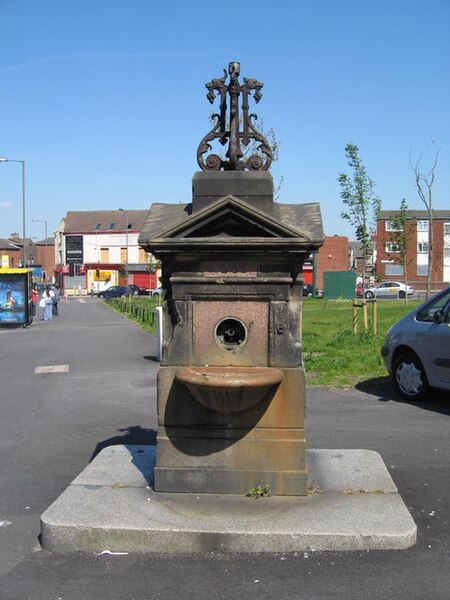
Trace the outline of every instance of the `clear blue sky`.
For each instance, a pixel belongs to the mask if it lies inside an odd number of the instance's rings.
[[[337,181],[338,172],[347,168],[343,147],[350,141],[357,144],[369,175],[374,181],[384,209],[397,209],[405,196],[410,208],[423,209],[415,191],[410,152],[416,161],[422,150],[424,168],[430,163],[427,147],[432,136],[442,148],[434,188],[434,208],[450,209],[450,0],[380,0],[373,2],[342,0],[260,0],[256,3],[191,0],[75,0],[0,0],[0,157],[26,160],[27,235],[44,238],[44,223],[32,223],[32,218],[47,220],[50,234],[68,210],[129,208],[146,210],[152,202],[190,202],[197,145],[209,127],[210,106],[205,97],[204,83],[220,76],[230,61],[241,61],[241,75],[264,81],[263,98],[255,110],[267,128],[272,126],[281,142],[280,159],[272,170],[274,178],[285,177],[279,201],[290,203],[319,201],[327,234],[355,235],[351,227],[339,217],[342,208]],[[0,238],[22,229],[20,163],[0,163]]]

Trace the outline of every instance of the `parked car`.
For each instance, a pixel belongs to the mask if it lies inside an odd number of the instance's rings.
[[[313,297],[313,286],[307,283],[303,284],[303,297]],[[323,290],[316,288],[316,298],[323,298]]]
[[[364,295],[365,299],[382,298],[405,298],[406,295],[414,295],[414,288],[401,282],[395,281],[385,281],[375,286],[371,286],[366,289]]]
[[[149,295],[149,290],[145,288],[138,286],[134,284],[130,284],[127,286],[132,295]]]
[[[150,295],[153,297],[154,296],[161,296],[162,294],[162,288],[155,288],[150,291]]]
[[[385,341],[381,351],[387,370],[391,374],[395,388],[404,399],[420,401],[426,398],[430,388],[438,388],[450,391],[450,286],[435,295],[405,316],[388,330]]]
[[[101,298],[116,297],[120,297],[130,295],[139,295],[131,286],[112,286],[104,290],[103,290],[98,293],[98,297]]]

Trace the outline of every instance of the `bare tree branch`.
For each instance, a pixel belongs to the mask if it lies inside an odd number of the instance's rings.
[[[434,241],[433,222],[433,209],[432,202],[433,196],[432,194],[436,168],[438,163],[439,155],[441,148],[436,146],[436,142],[432,139],[431,143],[434,153],[434,159],[431,167],[427,173],[422,172],[420,164],[422,157],[421,154],[413,167],[410,154],[410,164],[414,170],[416,189],[420,199],[426,208],[428,213],[429,229],[428,258],[428,268],[426,292],[427,298],[430,293],[433,262],[433,245]]]

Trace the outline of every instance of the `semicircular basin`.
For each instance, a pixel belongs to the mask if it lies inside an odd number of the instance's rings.
[[[214,367],[189,366],[176,368],[175,378],[186,386],[197,401],[209,409],[221,412],[237,412],[246,410],[256,405],[266,396],[268,392],[282,381],[284,374],[281,369],[266,367]]]

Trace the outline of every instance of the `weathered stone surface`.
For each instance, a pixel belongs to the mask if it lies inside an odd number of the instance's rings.
[[[208,552],[286,552],[318,550],[404,549],[416,542],[417,529],[378,453],[364,450],[309,450],[307,455],[310,466],[309,479],[321,490],[304,497],[272,497],[256,499],[234,495],[156,493],[149,487],[134,457],[146,457],[151,465],[154,447],[113,446],[103,450],[41,517],[41,542],[44,549],[57,552],[99,552],[104,551],[157,553]]]
[[[272,213],[258,209],[240,199],[228,194],[195,213],[192,212],[192,204],[152,204],[146,222],[138,239],[139,245],[150,250],[160,251],[170,249],[168,245],[189,247],[197,245],[194,238],[200,238],[203,244],[208,243],[206,238],[211,237],[208,245],[217,245],[246,248],[250,251],[249,241],[252,236],[236,235],[237,241],[227,235],[229,239],[225,240],[210,235],[203,226],[205,220],[216,218],[216,225],[234,222],[237,229],[243,226],[242,217],[246,219],[248,227],[255,226],[266,233],[257,238],[262,247],[276,247],[293,250],[295,246],[301,244],[304,250],[313,251],[322,245],[324,236],[319,203],[292,205],[273,203]]]
[[[253,408],[239,413],[219,413],[207,409],[194,399],[186,387],[175,379],[176,367],[161,367],[158,374],[158,421],[160,425],[196,429],[204,428],[208,436],[210,429],[227,431],[231,429],[242,429],[247,431],[251,429],[269,429],[282,428],[289,430],[303,429],[304,423],[304,394],[305,376],[303,368],[283,368],[284,377],[277,389]],[[287,439],[291,435],[287,430]],[[224,433],[217,437],[226,437]],[[289,398],[295,401],[289,402]]]
[[[254,172],[243,172],[230,171],[226,172],[196,172],[192,180],[193,202],[193,213],[211,204],[222,197],[227,195],[231,195],[243,199],[249,204],[263,211],[271,213],[273,206],[273,180],[271,174],[266,171]]]
[[[180,209],[153,207],[139,242],[162,261],[162,284],[165,289],[161,367],[158,382],[158,447],[155,483],[156,491],[201,492],[228,494],[243,493],[246,488],[270,483],[273,495],[307,495],[304,424],[305,383],[301,344],[301,263],[324,242],[318,205],[285,209],[274,202],[271,176],[264,172],[210,172],[195,174],[193,182],[193,205]],[[261,370],[274,376],[278,368],[283,374],[282,381],[261,386]],[[245,384],[236,386],[237,369],[246,369]],[[211,389],[209,374],[215,372],[216,389]],[[222,377],[217,377],[217,369],[223,369]]]
[[[222,413],[206,408],[192,396],[188,389],[175,378],[176,367],[162,367],[159,373],[158,396],[158,442],[155,486],[158,491],[198,491],[206,492],[214,489],[215,493],[234,494],[244,493],[250,487],[270,482],[272,494],[306,494],[306,476],[304,426],[304,373],[302,368],[282,369],[283,379],[273,393],[251,408],[243,412]],[[208,490],[205,485],[215,485]]]

